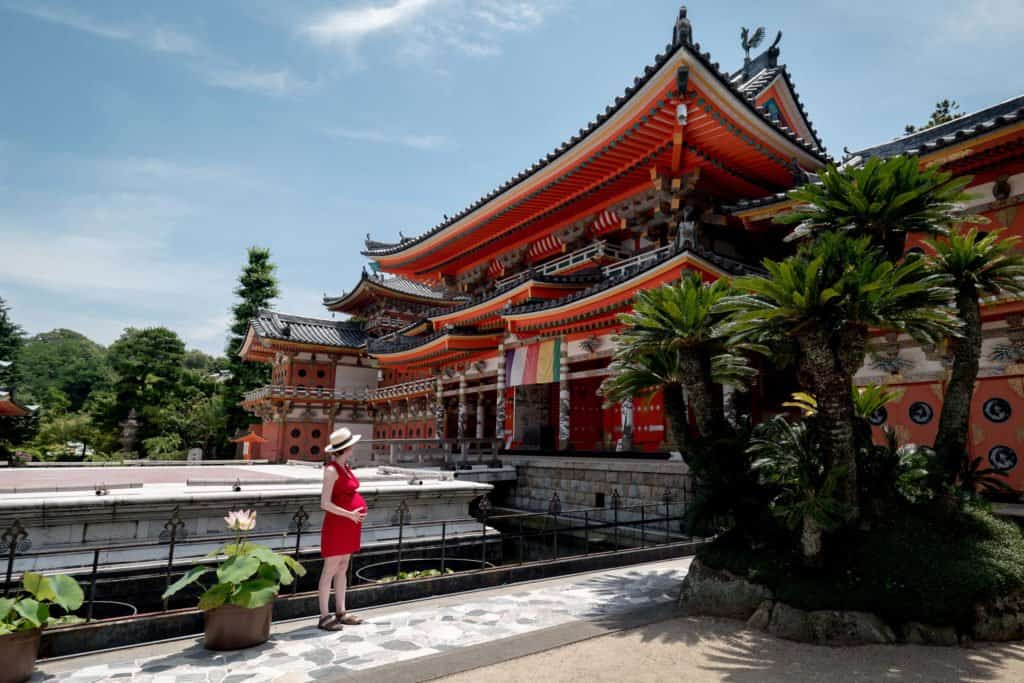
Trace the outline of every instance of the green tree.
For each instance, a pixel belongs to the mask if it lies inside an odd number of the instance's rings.
[[[114,430],[133,408],[141,421],[140,434],[141,439],[157,435],[160,429],[159,419],[162,407],[170,405],[180,400],[182,392],[184,344],[175,332],[162,327],[142,329],[128,328],[111,346],[108,353],[108,360],[114,375],[112,386],[115,398],[111,411],[104,415],[105,426]]]
[[[4,299],[0,297],[0,362],[0,388],[15,393],[16,397],[22,398],[19,390],[17,357],[24,343],[24,331],[10,317],[9,308]],[[10,457],[12,447],[30,440],[38,427],[38,416],[31,415],[24,417],[0,417],[0,459]]]
[[[20,390],[37,401],[42,401],[52,387],[68,396],[71,410],[78,411],[85,403],[90,393],[110,380],[105,349],[78,332],[65,329],[57,329],[33,336],[26,341],[17,358]]]
[[[639,292],[633,302],[633,312],[619,316],[626,329],[619,336],[615,359],[616,368],[602,390],[612,400],[617,401],[633,396],[629,392],[647,393],[658,388],[664,388],[666,410],[673,418],[673,428],[682,448],[686,432],[677,430],[676,420],[685,425],[686,407],[683,401],[683,389],[695,416],[697,429],[702,437],[708,437],[724,426],[724,410],[721,395],[715,384],[731,384],[741,388],[757,372],[746,364],[745,359],[727,349],[725,340],[716,329],[723,316],[714,312],[714,307],[733,291],[725,279],[705,284],[697,273],[685,273],[679,282]],[[659,377],[667,379],[658,386]]]
[[[768,275],[736,279],[735,288],[741,292],[718,303],[716,313],[731,315],[719,329],[738,343],[753,344],[762,349],[783,349],[792,343],[797,353],[786,353],[796,360],[799,381],[815,396],[821,428],[818,435],[827,467],[840,471],[839,501],[847,506],[853,518],[857,516],[856,448],[855,444],[856,412],[851,379],[863,363],[871,329],[907,332],[922,343],[933,344],[956,332],[958,323],[947,307],[953,296],[947,277],[928,272],[922,259],[913,259],[897,265],[887,260],[881,249],[872,246],[869,237],[853,239],[840,233],[822,233],[815,242],[803,245],[796,254],[781,262],[764,261]]]
[[[83,413],[57,413],[44,417],[34,442],[43,451],[50,455],[62,456],[67,452],[69,443],[83,443],[82,454],[89,448],[95,448],[97,435],[97,431],[89,416]]]
[[[826,167],[820,176],[821,182],[808,184],[790,192],[788,196],[802,203],[796,209],[775,219],[777,223],[796,226],[788,239],[797,239],[825,231],[837,230],[850,233],[854,237],[869,236],[875,244],[882,247],[890,261],[896,261],[903,257],[908,233],[914,232],[930,235],[947,235],[953,223],[979,219],[956,215],[961,203],[971,196],[963,191],[971,181],[970,177],[955,178],[937,167],[921,168],[919,160],[909,157],[895,157],[887,159],[872,158],[862,166],[839,169],[833,165]]]
[[[928,121],[920,127],[909,124],[905,126],[905,134],[909,135],[918,132],[926,130],[960,118],[965,115],[959,109],[959,104],[954,100],[944,99],[936,103],[935,107]]]
[[[240,275],[238,284],[234,291],[238,300],[232,309],[233,319],[226,351],[228,366],[231,375],[224,385],[224,398],[226,406],[228,432],[232,434],[251,423],[253,419],[239,406],[245,393],[269,383],[271,370],[268,364],[245,361],[239,355],[247,333],[250,321],[255,317],[260,309],[271,307],[273,301],[279,294],[278,283],[274,273],[276,266],[271,262],[269,249],[250,247],[248,251],[248,260]]]
[[[935,254],[928,258],[933,271],[949,278],[954,289],[957,313],[963,324],[962,336],[952,340],[953,364],[943,403],[935,445],[943,469],[946,482],[952,484],[956,479],[967,452],[970,411],[982,350],[981,296],[1024,295],[1024,255],[1018,248],[1021,240],[1017,237],[1002,237],[1002,230],[983,236],[974,228],[929,243]]]

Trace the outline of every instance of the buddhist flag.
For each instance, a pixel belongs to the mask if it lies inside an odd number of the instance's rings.
[[[506,386],[513,387],[524,385],[550,383],[559,381],[561,340],[553,339],[534,344],[506,351],[505,369],[506,373]]]

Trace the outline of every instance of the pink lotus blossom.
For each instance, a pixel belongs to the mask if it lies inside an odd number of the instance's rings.
[[[238,531],[250,531],[255,528],[256,518],[256,512],[252,510],[239,510],[230,512],[224,519],[230,529]]]

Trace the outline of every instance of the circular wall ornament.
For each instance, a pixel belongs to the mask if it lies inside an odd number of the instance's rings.
[[[993,469],[1004,472],[1014,469],[1018,463],[1018,457],[1015,451],[1007,445],[996,445],[989,451],[988,456],[989,463]]]
[[[928,403],[919,401],[912,404],[909,409],[908,413],[910,418],[915,424],[924,425],[930,423],[934,416],[934,412],[932,408]]]
[[[874,411],[869,417],[869,422],[874,426],[881,426],[887,421],[888,417],[887,409],[883,406]]]
[[[1010,404],[1006,399],[998,398],[992,398],[986,401],[983,406],[983,413],[986,418],[992,422],[997,423],[1002,423],[1007,421],[1012,415],[1012,409]]]

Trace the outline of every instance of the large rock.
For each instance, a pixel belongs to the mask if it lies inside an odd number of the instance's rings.
[[[724,617],[745,620],[749,619],[762,603],[772,599],[772,593],[768,588],[752,583],[725,570],[713,570],[694,559],[684,580],[679,602],[693,614]]]
[[[752,616],[748,619],[747,623],[748,627],[763,631],[767,631],[769,626],[774,605],[774,601],[764,601],[759,606]]]
[[[888,644],[896,642],[895,632],[880,618],[872,613],[852,611],[823,610],[810,612],[807,616],[814,643],[824,645]]]
[[[808,613],[780,602],[775,604],[771,614],[771,618],[767,629],[768,633],[777,637],[800,642],[813,642],[813,634]]]
[[[910,622],[902,626],[902,639],[909,644],[953,646],[959,644],[958,635],[955,628],[951,626],[940,627],[916,622]]]
[[[1004,641],[1019,640],[1024,638],[1024,593],[1018,592],[983,604],[976,605],[972,631],[975,639],[982,641]]]

